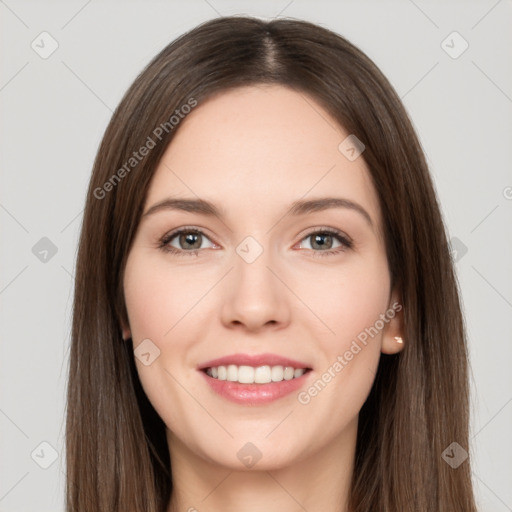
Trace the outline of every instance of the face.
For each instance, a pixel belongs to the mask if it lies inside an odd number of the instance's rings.
[[[399,296],[391,289],[378,198],[362,155],[355,159],[345,132],[313,98],[280,86],[250,86],[223,93],[199,105],[182,122],[152,179],[141,220],[125,267],[124,286],[129,325],[122,326],[125,337],[132,337],[138,374],[146,394],[167,427],[170,448],[179,446],[208,463],[240,469],[247,455],[259,457],[257,469],[271,469],[292,464],[355,436],[358,414],[372,386],[381,352],[392,353],[401,349],[393,337],[401,335]],[[339,201],[321,202],[328,197]]]

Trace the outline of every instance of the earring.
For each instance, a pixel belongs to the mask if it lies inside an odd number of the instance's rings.
[[[402,344],[403,342],[403,341],[402,337],[398,336],[395,336],[394,338],[397,343]]]

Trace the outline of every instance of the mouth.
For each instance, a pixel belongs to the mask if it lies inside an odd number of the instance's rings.
[[[272,354],[264,354],[255,356],[240,354],[230,356],[213,360],[202,365],[198,369],[205,379],[211,390],[226,399],[237,404],[250,405],[256,405],[265,404],[280,399],[305,385],[312,371],[311,367],[304,363]]]

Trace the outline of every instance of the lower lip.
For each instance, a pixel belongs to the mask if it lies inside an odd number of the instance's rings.
[[[206,380],[211,389],[226,399],[238,404],[249,405],[257,405],[269,403],[277,400],[294,392],[301,388],[304,384],[311,371],[307,371],[300,377],[278,382],[272,382],[264,384],[244,384],[236,382],[216,379],[207,375],[204,371],[200,371]]]

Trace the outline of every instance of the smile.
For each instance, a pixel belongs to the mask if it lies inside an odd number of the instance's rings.
[[[313,369],[306,363],[275,354],[267,354],[254,355],[244,354],[234,354],[208,361],[197,367],[209,388],[224,399],[242,405],[262,405],[278,400],[300,389],[309,379]]]

